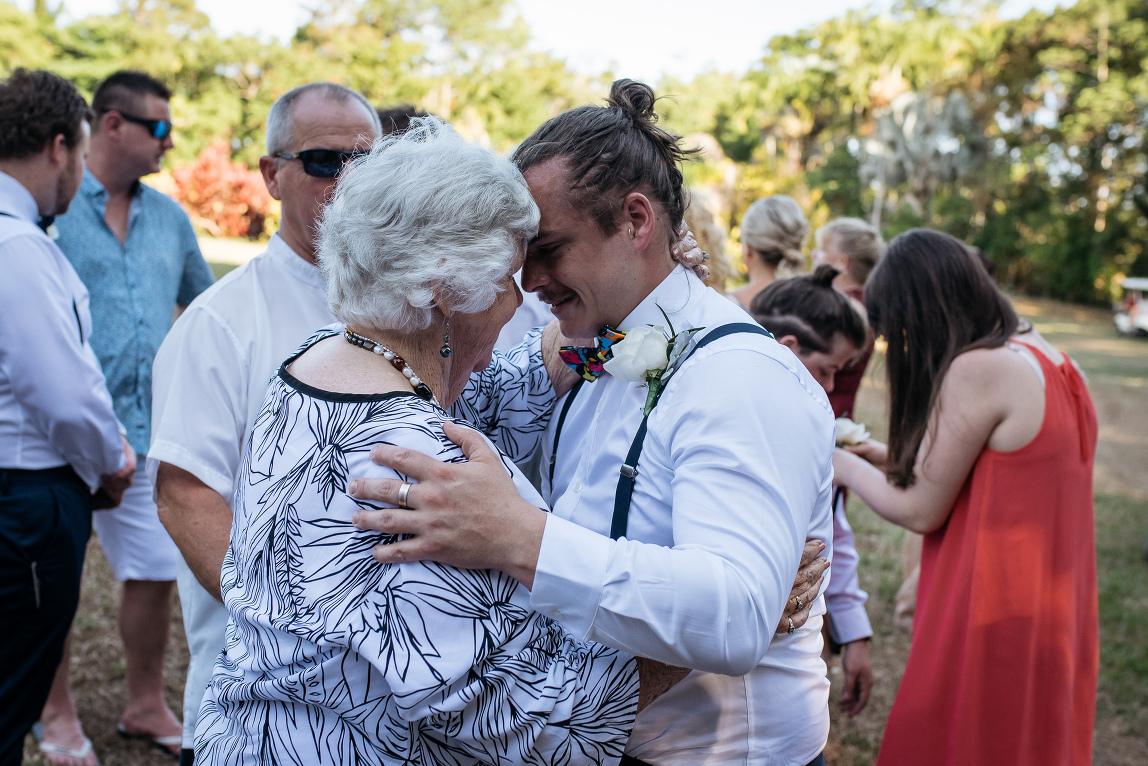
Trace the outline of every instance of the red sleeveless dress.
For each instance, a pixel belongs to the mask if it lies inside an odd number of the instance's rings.
[[[1045,377],[1046,404],[1043,425],[1034,440],[1018,451],[1003,453],[985,448],[978,458],[945,526],[925,537],[911,651],[905,675],[892,708],[878,760],[879,766],[1052,766],[1091,763],[1098,669],[1098,604],[1091,473],[1098,429],[1095,411],[1081,375],[1067,358],[1057,367],[1038,350],[1025,344],[1039,361]]]

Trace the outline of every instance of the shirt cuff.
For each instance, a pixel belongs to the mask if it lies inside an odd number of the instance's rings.
[[[830,634],[835,643],[842,645],[866,638],[870,638],[873,634],[870,622],[863,604],[854,603],[846,606],[834,606],[827,611]]]
[[[547,518],[537,563],[530,604],[533,610],[561,623],[567,631],[580,640],[586,640],[593,625],[601,598],[612,544],[612,540],[550,513]]]

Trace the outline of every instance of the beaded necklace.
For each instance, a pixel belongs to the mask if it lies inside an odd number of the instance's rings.
[[[348,343],[370,351],[381,356],[390,363],[407,378],[416,395],[438,406],[438,402],[430,388],[418,377],[408,363],[396,353],[378,342],[354,332],[347,326],[343,334]]]

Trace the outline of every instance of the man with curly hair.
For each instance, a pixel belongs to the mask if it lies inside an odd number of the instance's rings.
[[[18,69],[0,84],[0,289],[0,623],[9,628],[0,644],[0,766],[16,766],[22,761],[24,737],[36,721],[47,696],[78,603],[84,552],[90,535],[92,506],[108,508],[118,505],[135,472],[135,456],[114,413],[100,365],[88,343],[92,328],[88,291],[46,231],[51,218],[66,211],[82,179],[90,138],[90,109],[72,84],[49,72]],[[85,758],[92,747],[87,741],[74,757]]]

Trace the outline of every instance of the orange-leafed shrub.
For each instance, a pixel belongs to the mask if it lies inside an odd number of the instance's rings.
[[[214,237],[247,237],[255,240],[263,233],[266,220],[271,211],[271,199],[260,173],[232,160],[227,142],[217,142],[203,149],[194,163],[174,169],[172,173],[176,198],[183,206],[195,224]]]

